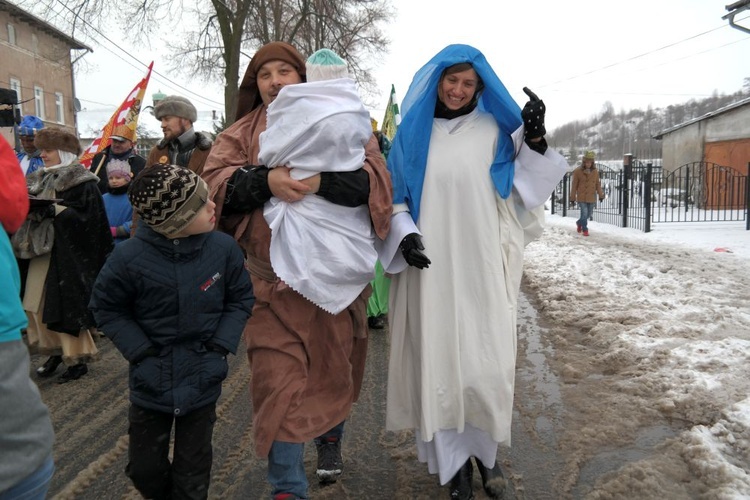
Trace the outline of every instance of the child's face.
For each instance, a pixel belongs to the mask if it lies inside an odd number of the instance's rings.
[[[122,176],[111,176],[109,177],[108,178],[109,186],[113,188],[117,188],[123,186],[124,186],[129,183],[130,179],[127,178]]]
[[[214,229],[216,220],[215,215],[215,209],[216,205],[210,198],[203,206],[195,217],[188,226],[174,236],[174,238],[200,234],[209,232]]]

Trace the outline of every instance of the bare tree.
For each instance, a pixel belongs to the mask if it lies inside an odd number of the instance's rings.
[[[373,96],[376,86],[371,67],[387,50],[389,42],[381,28],[394,14],[389,0],[212,0],[208,3],[197,0],[123,0],[116,2],[104,0],[22,0],[18,4],[73,34],[80,32],[95,40],[103,36],[101,30],[115,19],[124,31],[134,39],[147,40],[161,33],[180,33],[180,40],[168,43],[173,69],[206,82],[217,81],[224,84],[225,114],[228,126],[234,121],[240,76],[246,62],[259,47],[271,41],[284,41],[290,43],[306,56],[321,48],[330,48],[347,60],[353,77],[357,80],[366,98]]]

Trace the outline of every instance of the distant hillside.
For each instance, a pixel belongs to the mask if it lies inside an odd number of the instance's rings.
[[[568,158],[570,164],[576,163],[585,150],[591,149],[597,151],[597,160],[619,160],[627,153],[631,153],[642,159],[653,158],[661,158],[661,142],[651,137],[666,129],[704,115],[750,96],[750,78],[746,78],[744,89],[730,95],[716,94],[703,100],[690,100],[683,104],[670,105],[665,108],[634,109],[616,113],[611,102],[605,102],[601,113],[586,120],[580,120],[568,123],[553,130],[547,136],[547,141],[550,146]]]

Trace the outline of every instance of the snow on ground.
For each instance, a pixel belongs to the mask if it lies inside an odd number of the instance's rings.
[[[750,231],[745,231],[745,222],[657,224],[651,234],[590,221],[590,237],[575,232],[575,219],[548,214],[544,235],[526,248],[525,282],[546,318],[563,329],[555,337],[555,344],[570,346],[562,375],[567,385],[585,401],[588,416],[563,442],[580,451],[579,463],[568,472],[574,475],[595,449],[634,440],[639,430],[662,421],[677,425],[682,431],[660,447],[660,459],[643,461],[642,467],[630,465],[601,478],[590,498],[614,498],[625,492],[643,499],[661,491],[665,498],[691,497],[698,492],[702,498],[750,498]]]

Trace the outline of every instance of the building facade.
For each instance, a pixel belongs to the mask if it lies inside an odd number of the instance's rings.
[[[72,38],[43,20],[4,0],[0,0],[0,82],[0,87],[15,90],[18,100],[17,108],[21,115],[33,114],[42,119],[46,126],[59,126],[76,134],[76,104],[72,64],[72,57],[77,57],[92,49]],[[18,146],[13,127],[0,127],[0,134],[12,145]]]
[[[750,161],[750,97],[737,102],[702,116],[660,132],[654,138],[663,142],[663,167],[665,171],[671,171],[691,162],[706,162],[732,168],[743,175],[747,175]]]

